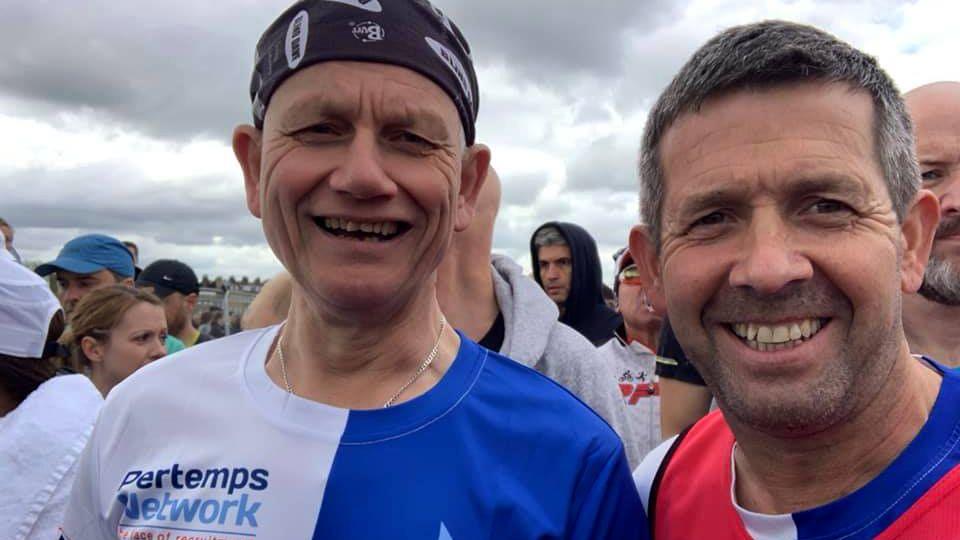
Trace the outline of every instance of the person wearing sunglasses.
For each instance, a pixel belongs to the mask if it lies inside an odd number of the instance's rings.
[[[622,249],[615,254],[617,272],[614,283],[618,314],[622,316],[623,323],[615,330],[613,337],[598,349],[602,359],[612,367],[627,411],[627,418],[634,436],[635,452],[644,455],[660,443],[660,389],[655,372],[657,339],[665,311],[663,299],[644,281],[628,250]]]

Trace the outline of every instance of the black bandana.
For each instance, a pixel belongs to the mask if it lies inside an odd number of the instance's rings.
[[[479,91],[468,44],[458,28],[442,13],[426,0],[301,0],[286,10],[266,31],[258,43],[250,91],[255,125],[261,129],[269,100],[276,89],[287,77],[298,70],[318,62],[334,60],[367,61],[402,66],[424,75],[442,88],[454,102],[463,125],[467,146],[474,143]]]

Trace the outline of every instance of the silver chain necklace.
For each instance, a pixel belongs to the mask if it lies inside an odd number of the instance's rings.
[[[441,314],[441,323],[437,338],[432,349],[411,378],[404,384],[399,389],[393,396],[384,403],[383,408],[390,407],[408,387],[414,383],[429,367],[433,362],[438,354],[440,342],[447,323],[445,317]],[[287,373],[283,351],[283,340],[285,333],[281,331],[276,350],[276,354],[280,362],[282,376],[285,387],[288,394],[293,394],[292,386],[289,381]]]

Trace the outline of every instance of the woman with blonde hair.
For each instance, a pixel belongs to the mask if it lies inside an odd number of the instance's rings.
[[[75,360],[82,366],[94,384],[104,396],[116,385],[146,364],[165,356],[166,352],[164,343],[167,333],[167,324],[162,301],[151,293],[121,285],[115,285],[91,292],[78,303],[72,314],[71,325],[70,347]]]

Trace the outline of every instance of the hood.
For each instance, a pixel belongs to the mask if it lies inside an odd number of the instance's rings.
[[[576,329],[597,345],[612,338],[612,332],[620,323],[620,317],[605,304],[602,294],[602,270],[596,243],[590,234],[580,226],[571,223],[559,222],[547,222],[539,227],[531,237],[530,247],[534,280],[542,287],[542,283],[538,272],[539,264],[538,250],[532,241],[538,231],[545,227],[554,226],[565,239],[570,249],[573,268],[572,272],[570,292],[564,306],[565,310],[560,321]]]
[[[546,294],[539,285],[523,273],[522,268],[509,257],[494,254],[491,258],[492,274],[496,299],[503,317],[505,330],[504,340],[500,353],[529,367],[534,367],[543,355],[548,345],[553,326],[558,324],[559,311],[556,305]]]

